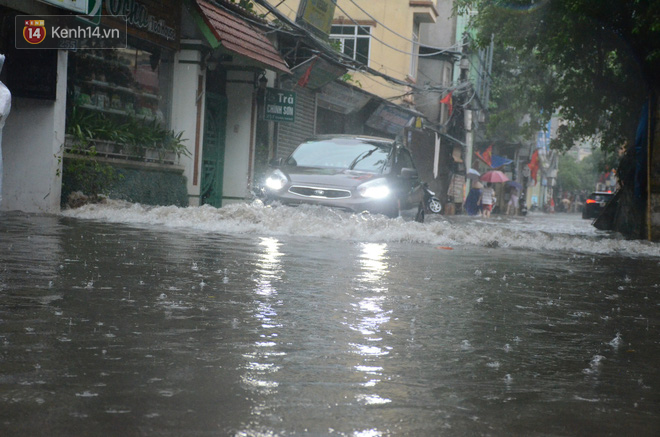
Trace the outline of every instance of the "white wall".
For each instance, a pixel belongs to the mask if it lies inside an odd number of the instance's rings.
[[[256,118],[253,119],[253,113],[254,73],[249,71],[227,71],[226,93],[228,100],[228,112],[227,116],[223,187],[223,205],[237,200],[246,198],[249,194],[248,186],[250,178],[251,164],[250,160],[254,149],[254,131],[256,127]]]
[[[183,138],[188,140],[184,143],[190,152],[191,157],[181,156],[180,164],[184,166],[184,175],[187,179],[187,188],[190,206],[198,206],[200,202],[200,190],[202,161],[203,123],[200,123],[200,129],[197,133],[197,119],[198,111],[197,104],[199,75],[203,74],[200,66],[201,56],[200,50],[193,48],[197,45],[202,46],[200,41],[183,40],[182,45],[182,50],[175,55],[173,78],[173,100],[171,126],[175,132],[184,131]],[[203,122],[205,100],[202,93],[200,122]],[[195,148],[197,135],[199,147],[197,159],[195,161]],[[197,167],[197,180],[194,179],[195,167]],[[204,87],[205,81],[204,79],[201,86]]]
[[[7,120],[3,133],[2,151],[3,155],[3,167],[2,200],[0,210],[18,210],[26,212],[57,213],[60,209],[61,187],[61,161],[57,158],[61,156],[65,133],[67,62],[67,51],[60,51],[58,55],[57,78],[57,97],[55,101],[20,98],[13,98],[11,112]]]

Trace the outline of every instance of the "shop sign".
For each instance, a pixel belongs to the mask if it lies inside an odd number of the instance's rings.
[[[181,8],[181,2],[174,0],[105,0],[105,13],[110,16],[110,20],[120,20],[125,21],[128,27],[128,33],[133,36],[150,41],[156,44],[175,49],[178,49],[178,36],[180,24]]]
[[[39,1],[64,9],[77,13],[83,14],[87,14],[88,10],[88,0],[39,0]]]
[[[264,120],[282,122],[295,122],[296,93],[273,88],[267,88],[265,94],[265,107]]]
[[[541,149],[547,151],[549,150],[549,145],[551,140],[552,120],[550,120],[547,124],[544,130],[540,130],[537,134],[537,138],[536,147],[537,149]]]
[[[77,13],[82,15],[79,18],[85,22],[95,25],[99,25],[101,17],[101,9],[103,0],[38,0],[44,3]]]
[[[103,0],[89,0],[88,7],[86,14],[77,18],[81,20],[97,26],[100,24],[101,18],[102,6]]]
[[[389,105],[381,104],[379,108],[370,116],[366,123],[368,127],[392,134],[398,134],[409,124],[414,117],[409,113],[397,107]]]
[[[336,0],[301,0],[299,7],[296,21],[310,26],[314,30],[327,36],[330,32],[336,4]]]

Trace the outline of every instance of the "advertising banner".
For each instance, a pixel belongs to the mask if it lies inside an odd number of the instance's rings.
[[[304,24],[308,27],[327,36],[330,32],[336,4],[336,0],[301,0],[297,16],[297,22]]]

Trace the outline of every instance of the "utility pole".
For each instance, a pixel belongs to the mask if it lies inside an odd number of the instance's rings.
[[[464,120],[466,147],[466,158],[465,156],[466,171],[472,168],[472,158],[474,141],[473,122],[473,111],[470,109],[466,109],[464,112]],[[468,185],[468,189],[470,188]],[[469,179],[468,182],[469,185]]]

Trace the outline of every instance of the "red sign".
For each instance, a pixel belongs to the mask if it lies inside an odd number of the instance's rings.
[[[46,35],[45,20],[25,20],[25,25],[23,31],[23,36],[26,41],[30,44],[38,44],[44,41]]]

